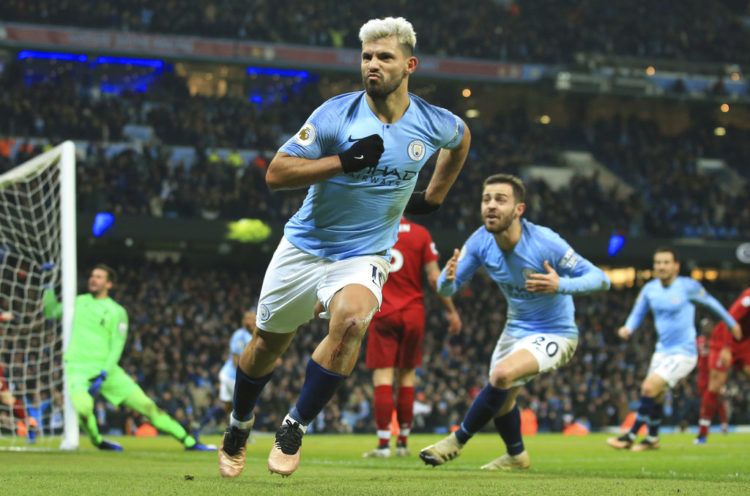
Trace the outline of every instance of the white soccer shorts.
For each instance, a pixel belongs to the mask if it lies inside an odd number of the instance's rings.
[[[578,340],[552,334],[535,334],[521,338],[513,338],[507,332],[503,332],[497,343],[490,362],[490,375],[496,365],[514,352],[521,349],[528,350],[538,362],[539,370],[538,374],[523,377],[516,381],[513,386],[522,386],[541,374],[556,370],[569,362],[574,354]]]
[[[220,381],[219,397],[220,401],[225,402],[232,402],[235,383],[235,379],[229,377],[223,373],[220,373],[219,377]]]
[[[681,380],[688,376],[695,367],[697,363],[697,356],[693,356],[677,354],[654,353],[648,369],[648,375],[655,374],[664,379],[668,384],[671,389]]]
[[[345,260],[333,261],[309,254],[295,247],[286,238],[282,238],[267,269],[260,294],[256,322],[258,327],[266,332],[281,333],[294,332],[301,325],[306,323],[312,319],[314,306],[319,301],[324,305],[326,312],[334,295],[345,286],[357,284],[367,287],[377,298],[378,308],[382,302],[382,287],[388,276],[391,264],[383,257],[374,255],[353,257]]]

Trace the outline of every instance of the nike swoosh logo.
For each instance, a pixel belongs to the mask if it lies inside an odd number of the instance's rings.
[[[352,138],[351,134],[348,138],[348,141],[351,142],[355,142],[360,140],[364,138]]]
[[[359,155],[361,156],[352,157],[356,160],[360,160],[364,158],[364,155]]]

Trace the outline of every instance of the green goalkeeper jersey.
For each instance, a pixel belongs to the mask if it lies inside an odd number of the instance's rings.
[[[90,294],[83,294],[76,297],[72,334],[69,344],[64,356],[66,366],[89,369],[96,372],[103,370],[110,372],[118,363],[125,345],[128,327],[128,319],[126,310],[111,298],[96,299]],[[44,296],[44,312],[46,318],[60,318],[62,314],[62,305],[57,300],[52,291],[45,291]]]

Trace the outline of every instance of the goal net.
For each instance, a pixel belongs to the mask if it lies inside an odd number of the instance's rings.
[[[76,416],[67,397],[63,367],[63,352],[71,333],[74,301],[76,293],[75,158],[73,142],[68,141],[0,176],[0,448],[20,449],[35,446],[50,448],[75,449],[78,445],[78,428]],[[61,320],[44,319],[42,294],[47,287],[62,295],[63,316]]]

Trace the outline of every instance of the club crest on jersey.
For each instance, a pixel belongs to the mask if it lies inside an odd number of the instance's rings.
[[[307,146],[314,142],[316,135],[316,131],[313,125],[309,123],[306,123],[295,136],[295,141],[299,144],[303,146]]]
[[[525,268],[522,270],[522,274],[525,280],[528,280],[531,275],[535,273],[535,270],[531,268]]]
[[[261,304],[259,307],[259,312],[258,316],[260,322],[263,322],[267,321],[270,317],[270,311],[266,304]]]
[[[426,151],[426,147],[423,141],[417,139],[410,142],[407,149],[408,155],[413,161],[417,161],[421,160],[424,156]]]

